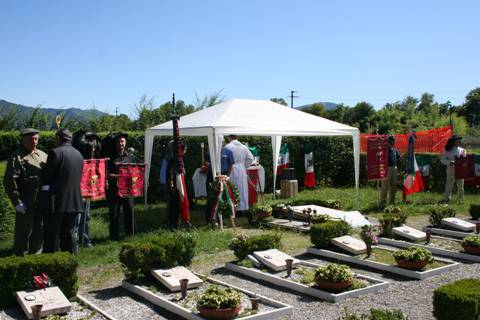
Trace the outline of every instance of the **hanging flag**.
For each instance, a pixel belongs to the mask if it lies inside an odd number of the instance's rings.
[[[387,136],[379,136],[375,137],[367,138],[367,180],[378,180],[387,178],[388,158],[388,151]]]
[[[145,164],[135,163],[117,163],[118,167],[118,181],[117,179],[118,187],[118,196],[122,198],[139,197],[144,196],[144,188]]]
[[[277,176],[279,176],[283,175],[283,169],[285,169],[289,167],[289,154],[288,145],[286,144],[282,144],[280,150],[279,156],[277,164]]]
[[[422,191],[424,187],[423,185],[422,176],[419,168],[417,164],[415,156],[414,151],[415,136],[413,132],[411,132],[409,137],[408,152],[407,157],[406,176],[403,183],[403,192],[404,196],[418,192]]]
[[[259,148],[255,146],[251,147],[248,147],[254,158],[254,162],[259,163]]]
[[[304,147],[305,171],[304,186],[308,188],[312,188],[315,187],[316,183],[316,179],[314,170],[313,159],[313,152],[311,143],[307,143]]]
[[[81,181],[80,185],[81,189],[82,198],[89,199],[93,201],[105,199],[106,177],[106,159],[88,159],[84,161]]]

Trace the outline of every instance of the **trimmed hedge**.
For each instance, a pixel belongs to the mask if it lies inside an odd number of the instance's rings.
[[[124,270],[127,277],[135,279],[141,278],[149,275],[152,269],[161,268],[170,268],[178,265],[182,265],[186,266],[190,264],[195,254],[196,238],[192,233],[182,232],[164,232],[157,234],[149,234],[135,238],[132,242],[124,242],[118,258],[125,268]]]
[[[3,184],[3,179],[6,168],[6,162],[2,162],[0,165],[0,240],[3,236],[12,232],[14,228],[15,214],[15,210],[12,204],[5,191]]]
[[[0,307],[6,307],[16,304],[15,292],[21,290],[33,288],[33,277],[42,273],[47,273],[52,281],[52,285],[58,286],[66,296],[70,298],[75,296],[78,289],[76,269],[77,269],[77,261],[75,257],[67,252],[59,252],[50,254],[28,255],[21,257],[13,256],[0,258]]]
[[[276,233],[271,233],[267,234],[256,235],[252,236],[240,235],[233,239],[229,245],[229,248],[234,251],[235,256],[240,260],[241,260],[247,257],[247,255],[251,254],[256,251],[259,251],[271,249],[279,249],[281,246],[281,238],[280,234]]]
[[[456,213],[455,209],[451,207],[446,204],[440,204],[436,205],[433,205],[429,210],[430,217],[429,218],[429,222],[432,226],[437,227],[441,227],[441,222],[443,218],[455,217]]]
[[[390,238],[394,236],[393,229],[394,227],[398,227],[402,225],[406,222],[407,218],[407,214],[403,212],[400,207],[391,205],[386,207],[383,214],[379,219],[381,225],[382,235]]]
[[[330,220],[323,223],[317,224],[312,225],[310,229],[310,235],[312,244],[316,247],[321,248],[325,248],[330,246],[330,241],[334,238],[346,235],[351,231],[351,228],[347,222],[343,221]]]
[[[433,315],[439,320],[476,320],[480,313],[480,279],[463,279],[438,288],[433,292]]]

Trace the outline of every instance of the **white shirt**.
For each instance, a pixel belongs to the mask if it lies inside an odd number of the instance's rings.
[[[448,151],[444,151],[441,158],[441,163],[445,165],[445,166],[449,166],[451,162],[451,161],[455,161],[455,156],[465,156],[466,154],[466,150],[463,148],[454,146],[453,148]]]

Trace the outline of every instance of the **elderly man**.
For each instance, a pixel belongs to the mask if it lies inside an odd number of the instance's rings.
[[[395,140],[394,136],[389,136],[387,140],[388,146],[388,168],[387,175],[386,179],[381,181],[380,196],[380,203],[379,205],[381,209],[385,208],[387,199],[387,192],[389,196],[389,203],[394,205],[397,189],[398,163],[400,155],[395,146]]]
[[[45,236],[44,252],[52,252],[57,251],[56,243],[58,238],[60,239],[60,249],[63,251],[68,251],[75,254],[77,250],[77,244],[75,234],[75,221],[78,213],[83,212],[83,204],[81,194],[80,183],[82,175],[83,163],[83,158],[80,152],[71,145],[72,135],[68,129],[59,129],[55,135],[55,147],[49,151],[47,163],[45,169],[42,173],[42,191],[47,193],[52,201],[51,207],[53,212],[46,212],[44,232]]]
[[[39,175],[47,160],[47,154],[37,148],[39,137],[39,130],[28,128],[21,131],[22,142],[19,148],[8,158],[7,167],[3,181],[5,190],[16,209],[14,244],[14,253],[17,255],[22,255],[26,253],[40,253],[42,249],[42,218],[41,214],[36,207],[36,200],[39,183]]]

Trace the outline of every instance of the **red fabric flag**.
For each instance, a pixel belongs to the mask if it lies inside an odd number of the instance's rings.
[[[118,175],[118,196],[123,198],[134,197],[139,197],[143,196],[144,192],[144,186],[145,164],[125,163],[116,163],[119,167]]]
[[[106,180],[106,159],[90,159],[84,161],[82,176],[81,181],[81,188],[82,198],[89,199],[93,201],[97,200],[101,200],[105,198]]]
[[[378,136],[380,137],[369,138],[367,141],[367,180],[373,180],[383,179],[387,177],[388,162],[388,151],[387,136]]]

